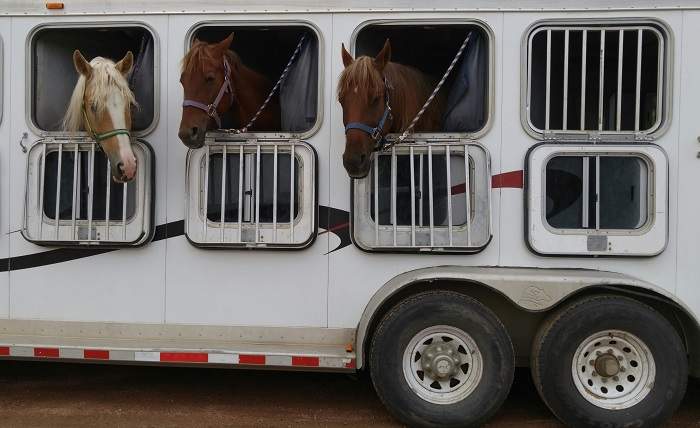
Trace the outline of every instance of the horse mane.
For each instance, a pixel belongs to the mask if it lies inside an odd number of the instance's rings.
[[[383,76],[374,65],[374,59],[368,56],[357,57],[341,74],[337,89],[338,99],[342,98],[347,94],[357,90],[357,95],[363,97],[364,102],[369,103],[371,99],[380,96],[385,89],[384,76],[390,86],[389,90],[390,102],[393,114],[393,120],[389,132],[399,132],[405,129],[428,97],[432,90],[432,78],[412,67],[392,62],[388,62],[385,67]],[[443,102],[441,95],[435,99],[426,113],[416,125],[415,131],[434,130],[441,125],[441,109]]]
[[[108,59],[101,57],[95,57],[90,63],[92,71],[88,86],[88,80],[82,73],[79,77],[70,99],[67,110],[62,122],[62,127],[64,131],[71,132],[79,131],[83,125],[83,116],[82,111],[84,99],[86,92],[97,111],[99,113],[103,112],[106,107],[107,99],[111,92],[116,89],[127,102],[127,104],[137,106],[137,103],[126,79],[117,69],[114,62]]]

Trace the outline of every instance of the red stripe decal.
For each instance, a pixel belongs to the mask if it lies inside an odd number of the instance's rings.
[[[187,362],[204,363],[208,362],[208,353],[193,353],[171,352],[160,352],[160,362]]]
[[[524,184],[524,177],[523,170],[519,170],[515,171],[512,171],[492,176],[492,188],[523,188]]]
[[[9,356],[10,354],[10,348],[8,347],[0,347],[0,356]]]
[[[303,356],[292,356],[292,366],[318,367],[320,363],[319,362],[319,357]]]
[[[351,359],[348,363],[345,364],[345,368],[355,369],[356,367],[356,361],[355,359]]]
[[[84,353],[84,357],[85,359],[89,359],[108,360],[111,353],[107,350],[87,349],[85,349],[83,353]]]
[[[266,364],[266,360],[265,355],[239,355],[239,364],[262,365]]]
[[[34,348],[34,356],[37,357],[58,358],[59,356],[59,349],[57,348]]]

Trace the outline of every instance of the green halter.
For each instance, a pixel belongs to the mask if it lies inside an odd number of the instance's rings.
[[[87,131],[94,140],[98,143],[109,138],[119,135],[125,135],[130,139],[130,130],[122,128],[115,129],[102,133],[95,133],[91,124],[88,116],[85,109],[84,104],[81,107],[87,129]]]

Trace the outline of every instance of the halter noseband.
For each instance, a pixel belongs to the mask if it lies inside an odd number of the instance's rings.
[[[101,133],[95,132],[92,126],[86,111],[83,103],[81,108],[88,134],[96,141],[94,142],[100,143],[105,140],[112,137],[119,135],[126,135],[129,139],[131,136],[129,130],[124,128],[119,128],[108,131]]]
[[[221,119],[218,113],[217,109],[224,95],[227,93],[233,94],[233,91],[230,78],[231,72],[230,66],[226,58],[223,59],[224,73],[224,81],[216,97],[212,103],[208,105],[194,100],[184,100],[182,106],[185,107],[193,107],[205,111],[208,116],[214,119],[217,124],[218,128],[221,128]],[[231,98],[231,104],[233,101],[233,95]]]
[[[385,76],[384,80],[385,90],[385,110],[377,125],[374,128],[368,125],[360,122],[350,122],[345,127],[345,134],[351,129],[357,129],[366,133],[374,140],[375,144],[374,151],[381,151],[387,143],[384,132],[384,128],[387,121],[393,119],[392,110],[390,105],[389,90],[390,86]]]

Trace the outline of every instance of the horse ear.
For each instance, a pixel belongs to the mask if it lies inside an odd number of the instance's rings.
[[[383,47],[380,52],[376,56],[374,60],[376,67],[381,71],[383,71],[386,65],[390,61],[391,55],[391,46],[388,38],[387,38]]]
[[[341,44],[342,57],[343,63],[346,68],[354,62],[354,60],[352,56],[346,49],[344,45],[345,44]]]
[[[74,66],[77,72],[87,78],[91,76],[92,71],[92,67],[89,63],[84,57],[79,50],[75,50],[73,54],[73,58]]]
[[[223,40],[217,44],[216,48],[222,52],[222,53],[229,49],[234,37],[233,31],[230,35]]]
[[[126,76],[130,72],[133,65],[134,61],[133,55],[131,51],[128,51],[124,58],[117,63],[116,66],[117,70],[123,75]]]

